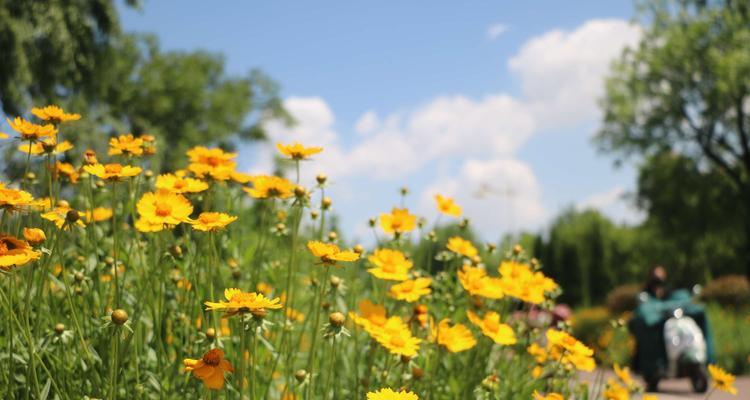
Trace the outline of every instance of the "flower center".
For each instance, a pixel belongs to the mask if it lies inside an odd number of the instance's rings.
[[[220,350],[216,349],[212,349],[203,356],[203,362],[208,365],[213,366],[218,366],[220,362],[222,357],[221,356]]]
[[[182,189],[186,187],[187,185],[187,183],[183,180],[177,180],[174,184],[174,188],[178,189]]]
[[[401,288],[403,292],[409,292],[413,290],[414,288],[414,281],[406,281],[402,284]]]
[[[401,347],[405,345],[406,343],[406,341],[399,335],[395,335],[391,337],[390,342],[393,346],[397,347]]]
[[[201,214],[199,218],[199,220],[203,223],[211,223],[216,222],[219,220],[219,216],[216,214]]]
[[[111,174],[119,174],[122,170],[122,166],[119,164],[107,164],[105,167],[105,172]]]
[[[161,203],[157,203],[155,212],[157,216],[164,217],[165,217],[171,214],[172,208],[169,204]]]

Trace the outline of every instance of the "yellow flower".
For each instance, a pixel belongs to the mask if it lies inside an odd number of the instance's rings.
[[[535,390],[533,393],[533,400],[564,400],[564,398],[561,394],[552,392],[545,394],[547,395],[542,395],[542,394]]]
[[[614,366],[614,371],[616,375],[624,385],[630,388],[634,387],[635,383],[630,373],[629,367],[620,368],[619,364],[615,363]]]
[[[393,208],[390,214],[386,213],[382,213],[380,216],[380,225],[384,232],[396,235],[403,233],[412,231],[416,226],[416,216],[409,213],[408,209],[404,208]]]
[[[429,278],[419,278],[411,280],[406,280],[398,284],[391,286],[390,291],[390,296],[399,300],[403,300],[411,303],[416,301],[423,296],[431,293],[431,289],[430,287],[432,280]]]
[[[420,339],[413,336],[407,324],[397,315],[388,319],[382,328],[378,329],[373,329],[371,333],[372,337],[392,354],[412,357],[416,355],[419,349]]]
[[[41,252],[33,250],[26,241],[17,238],[9,235],[0,234],[0,270],[8,271],[13,267],[19,267],[29,262],[37,260],[41,257]]]
[[[655,395],[648,394],[644,394],[641,398],[641,400],[658,400],[658,397]]]
[[[415,393],[403,390],[399,392],[396,392],[389,388],[383,388],[378,391],[372,392],[367,392],[367,400],[418,400],[419,398]]]
[[[717,389],[731,394],[736,396],[738,392],[734,384],[735,380],[735,376],[727,372],[718,366],[713,364],[711,364],[707,367],[713,381],[712,385]]]
[[[546,362],[548,357],[547,351],[536,343],[533,343],[527,347],[527,351],[535,360],[538,364],[542,364]]]
[[[28,192],[22,190],[7,188],[4,184],[0,183],[0,208],[4,209],[7,212],[12,212],[33,206],[35,203],[32,195]]]
[[[191,149],[187,152],[190,162],[188,169],[199,178],[208,177],[218,181],[225,181],[230,179],[234,179],[236,164],[234,160],[236,157],[236,153],[228,153],[219,148],[207,148],[202,146],[198,146]]]
[[[71,183],[76,184],[80,176],[78,171],[73,165],[69,163],[64,163],[56,160],[55,169],[56,174],[60,175],[64,175]]]
[[[456,204],[452,198],[444,197],[438,193],[435,198],[437,205],[438,211],[443,214],[454,217],[458,217],[461,215],[462,211],[461,207]]]
[[[144,151],[143,149],[144,143],[143,139],[139,137],[135,137],[131,134],[125,134],[118,137],[114,137],[110,138],[108,155],[129,155],[138,156],[142,155]]]
[[[224,213],[214,212],[203,212],[196,219],[191,222],[193,229],[201,231],[217,231],[222,229],[239,218],[238,217],[229,215]]]
[[[433,339],[436,338],[437,343],[445,347],[450,352],[455,353],[467,350],[473,348],[477,342],[468,328],[464,325],[459,323],[451,327],[448,319],[442,319],[437,327],[432,327],[431,332]]]
[[[227,301],[213,302],[207,301],[204,303],[207,307],[207,311],[221,310],[225,310],[225,316],[231,316],[239,313],[250,312],[255,312],[259,310],[272,309],[278,309],[282,307],[280,298],[273,299],[267,298],[261,294],[253,292],[243,292],[239,289],[235,288],[230,288],[224,290],[224,296]]]
[[[36,116],[37,118],[54,123],[59,123],[78,120],[81,118],[81,114],[71,113],[72,114],[65,113],[63,109],[57,106],[53,105],[47,105],[49,106],[38,108],[34,106],[31,110],[32,114]]]
[[[385,307],[372,303],[368,298],[359,302],[359,315],[349,311],[349,316],[354,322],[356,324],[364,328],[371,336],[377,330],[382,329],[385,325],[388,319],[386,313]]]
[[[367,258],[375,267],[368,269],[368,272],[377,278],[386,280],[401,281],[407,280],[409,271],[412,267],[413,263],[405,257],[403,253],[397,250],[389,249],[379,249]]]
[[[60,154],[73,148],[73,144],[68,141],[64,141],[58,144],[56,138],[52,137],[44,140],[35,142],[31,144],[23,144],[18,147],[18,149],[21,153],[34,155],[49,154],[55,155]]]
[[[148,232],[153,231],[144,228],[158,229],[158,227],[173,226],[183,222],[190,222],[189,216],[193,212],[193,208],[188,199],[181,195],[168,192],[163,190],[158,191],[145,193],[137,203],[136,208],[140,217],[141,223],[136,222],[136,228],[144,232]]]
[[[499,279],[487,276],[485,269],[477,267],[472,267],[468,265],[464,265],[461,271],[458,271],[459,280],[464,289],[474,296],[479,296],[491,299],[498,299],[504,296]]]
[[[40,125],[32,123],[20,117],[17,117],[13,120],[7,119],[8,124],[10,125],[12,129],[19,133],[22,140],[36,141],[44,137],[53,137],[57,134],[57,130],[52,124]]]
[[[290,158],[294,160],[304,160],[315,154],[319,153],[324,149],[321,147],[305,147],[298,142],[294,142],[293,144],[285,145],[281,143],[277,143],[277,148],[281,154]]]
[[[230,362],[224,359],[224,353],[221,349],[215,348],[210,350],[199,360],[191,359],[184,359],[183,363],[186,372],[191,372],[196,378],[201,379],[207,388],[215,390],[222,389],[225,382],[224,373],[234,371]]]
[[[516,338],[513,329],[508,325],[501,322],[500,315],[494,311],[490,311],[485,314],[484,318],[479,317],[478,315],[470,311],[467,311],[468,319],[475,325],[480,328],[484,335],[492,339],[495,343],[503,345],[511,345],[516,343]]]
[[[84,222],[80,218],[80,213],[67,206],[59,206],[45,213],[41,214],[41,217],[54,223],[58,229],[69,230],[71,226],[75,224],[80,227],[85,227]],[[69,220],[70,217],[74,216],[74,212],[76,217],[74,221]]]
[[[98,207],[86,212],[86,219],[88,223],[95,222],[99,222],[103,221],[108,220],[113,217],[113,210],[110,208]]]
[[[27,228],[25,227],[23,231],[24,237],[29,244],[33,245],[37,245],[42,243],[46,241],[46,235],[42,229],[36,228]]]
[[[173,174],[162,174],[157,177],[155,185],[157,189],[164,189],[174,193],[182,194],[185,193],[196,193],[204,191],[208,189],[208,184],[201,180],[180,176]]]
[[[325,243],[318,241],[309,241],[307,244],[308,250],[316,257],[320,258],[320,263],[326,265],[336,265],[337,261],[346,262],[351,262],[359,259],[359,254],[352,251],[343,251],[339,249],[339,247],[331,243]]]
[[[104,165],[101,164],[87,165],[83,167],[86,172],[103,180],[118,181],[138,175],[143,170],[139,167],[135,166],[123,166],[117,163],[112,163]]]
[[[540,272],[534,272],[528,264],[511,261],[503,261],[499,268],[501,279],[500,284],[505,294],[533,304],[539,304],[544,301],[546,293],[557,288],[557,284],[551,279],[545,276]]]
[[[596,366],[593,356],[594,351],[566,332],[554,329],[548,329],[546,333],[547,343],[547,350],[551,359],[560,360],[563,364],[574,367],[579,370],[586,371],[592,371]]]
[[[603,393],[604,400],[629,400],[630,396],[629,390],[618,383],[614,379],[608,380],[606,388]]]
[[[457,236],[449,238],[447,245],[447,248],[451,251],[457,254],[462,255],[468,258],[472,258],[476,256],[478,252],[471,242],[460,237]]]
[[[532,369],[531,374],[531,376],[535,379],[537,379],[542,375],[543,371],[543,370],[542,366],[538,365],[537,365]]]
[[[285,199],[291,197],[294,193],[295,185],[286,179],[275,176],[260,175],[258,176],[253,176],[250,181],[253,185],[253,188],[243,188],[251,197],[264,199],[267,198],[276,198]]]

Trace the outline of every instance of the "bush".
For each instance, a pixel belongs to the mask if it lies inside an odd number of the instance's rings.
[[[617,318],[605,307],[593,307],[578,310],[573,316],[571,322],[573,334],[587,345],[595,350],[596,357],[601,364],[610,366],[616,363],[620,365],[627,365],[634,349],[634,340],[622,324],[614,323],[613,318]],[[627,313],[623,318],[628,318]]]
[[[750,305],[750,284],[745,276],[739,275],[728,275],[718,278],[707,284],[703,291],[702,296],[703,301],[708,302],[714,302],[724,306],[739,307]]]
[[[631,312],[636,308],[638,295],[642,290],[642,286],[638,284],[625,284],[617,287],[610,291],[606,299],[606,306],[610,313],[614,315],[620,315],[626,312]]]
[[[727,370],[735,374],[741,374],[750,372],[750,365],[748,365],[748,359],[750,356],[750,321],[747,317],[749,314],[750,310],[746,308],[739,310],[729,310],[722,307],[717,304],[707,306],[708,317],[714,336],[716,351],[716,358],[717,364],[724,366]]]

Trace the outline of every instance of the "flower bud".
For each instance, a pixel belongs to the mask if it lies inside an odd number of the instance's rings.
[[[112,312],[112,313],[110,317],[112,322],[117,325],[120,326],[126,323],[127,322],[129,317],[127,312],[125,310],[121,309],[117,309]]]
[[[28,172],[25,177],[26,180],[30,181],[34,181],[36,178],[36,176],[34,172]]]
[[[353,249],[354,252],[361,255],[364,251],[364,247],[360,244],[358,244],[354,246]]]
[[[370,227],[374,227],[375,226],[377,221],[376,218],[370,218],[368,221],[368,223]]]
[[[180,258],[182,255],[182,250],[180,246],[175,244],[176,245],[172,245],[169,249],[170,254],[174,257],[176,258]]]
[[[330,283],[333,288],[337,288],[341,283],[342,281],[340,277],[333,275],[335,276],[331,276],[330,281]]]
[[[307,194],[307,192],[305,188],[301,186],[297,186],[294,190],[294,193],[297,198],[304,198]]]
[[[512,251],[514,255],[519,255],[523,250],[522,246],[518,244],[517,244],[513,247]]]
[[[345,322],[346,318],[343,313],[339,312],[334,312],[329,315],[329,320],[330,324],[336,327],[340,327],[343,326],[344,322]]]
[[[206,331],[206,337],[211,341],[213,341],[216,337],[216,330],[213,328],[208,328]]]
[[[282,231],[286,229],[286,225],[285,224],[280,222],[281,223],[277,223],[276,228],[278,231]]]
[[[422,378],[424,375],[424,370],[416,366],[415,365],[412,369],[412,377],[417,380]]]
[[[331,231],[330,233],[329,231],[328,237],[329,241],[333,242],[337,240],[337,233],[333,231]]]
[[[65,325],[61,323],[57,323],[54,328],[55,333],[58,335],[58,336],[63,334],[65,330]]]
[[[411,357],[406,355],[404,355],[402,354],[400,358],[401,362],[405,364],[407,364],[411,361]]]
[[[76,282],[80,283],[84,280],[85,276],[84,275],[82,272],[77,272],[74,274],[74,278]]]
[[[70,208],[70,205],[68,201],[64,200],[59,200],[57,204],[58,207],[63,208]]]
[[[149,169],[144,172],[144,176],[147,178],[152,178],[154,176],[154,172],[151,170]]]
[[[400,188],[400,193],[402,196],[406,196],[409,192],[409,188],[405,186]]]
[[[296,380],[300,383],[302,383],[306,378],[308,374],[306,370],[302,369],[298,370],[297,370],[294,375]]]
[[[311,211],[310,214],[311,219],[316,220],[319,215],[320,214],[316,211]]]
[[[322,173],[321,173],[316,176],[316,182],[317,180],[318,184],[323,185],[327,181],[327,177],[326,174]]]
[[[321,204],[323,209],[326,210],[330,208],[332,204],[332,200],[331,198],[326,196],[322,199],[322,203]]]

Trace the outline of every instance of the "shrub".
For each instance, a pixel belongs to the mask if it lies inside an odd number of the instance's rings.
[[[739,275],[728,275],[718,278],[707,284],[703,291],[702,296],[703,301],[710,302],[714,302],[724,306],[739,307],[750,305],[750,284],[745,276]]]
[[[614,315],[619,315],[624,313],[633,311],[637,305],[637,298],[642,289],[641,285],[635,284],[627,284],[616,287],[608,293],[606,300],[606,306],[610,313]]]

